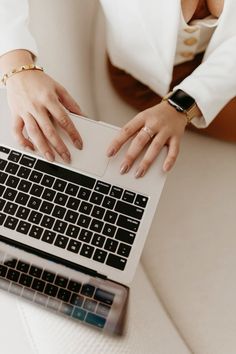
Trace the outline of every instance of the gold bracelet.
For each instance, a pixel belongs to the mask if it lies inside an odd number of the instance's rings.
[[[24,65],[17,68],[15,68],[9,72],[3,75],[2,79],[1,80],[1,84],[6,85],[6,81],[12,76],[23,71],[32,70],[38,70],[43,71],[45,70],[41,67],[33,64],[27,64],[29,65]]]

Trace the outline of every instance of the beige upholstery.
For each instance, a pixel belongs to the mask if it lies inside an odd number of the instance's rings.
[[[128,353],[133,354],[236,354],[236,331],[236,286],[234,280],[236,264],[235,182],[236,178],[235,145],[226,144],[191,133],[186,133],[183,141],[182,148],[176,167],[169,175],[143,255],[142,260],[132,285],[126,335],[122,338],[113,338],[102,335],[93,330],[78,325],[18,300],[15,301],[0,292],[1,327],[0,338],[5,353],[46,354]],[[118,98],[110,86],[105,67],[105,45],[103,19],[96,0],[31,0],[32,21],[31,25],[38,42],[40,55],[39,60],[51,75],[65,86],[75,97],[89,116],[116,124],[122,125],[136,113]],[[22,322],[21,335],[12,343],[12,323],[15,319],[18,327]],[[0,103],[5,104],[5,95],[1,92]],[[6,115],[1,108],[0,117],[1,123]]]

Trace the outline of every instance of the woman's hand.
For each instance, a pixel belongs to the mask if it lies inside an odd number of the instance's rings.
[[[120,173],[123,174],[128,172],[137,158],[145,148],[146,152],[135,173],[136,178],[144,176],[146,172],[158,155],[164,145],[168,145],[169,148],[168,153],[163,166],[163,171],[168,171],[171,169],[175,162],[179,152],[180,141],[185,129],[187,121],[184,113],[177,112],[169,103],[165,101],[136,115],[134,118],[123,127],[117,136],[111,143],[106,154],[110,157],[116,154],[124,144],[130,139],[132,139],[129,147],[120,168]],[[144,127],[148,127],[145,132]]]
[[[55,157],[53,149],[58,153],[65,162],[70,162],[70,153],[67,147],[55,129],[54,122],[58,123],[68,134],[73,143],[78,149],[82,149],[82,139],[68,115],[65,108],[74,113],[81,114],[80,108],[76,102],[62,86],[42,71],[34,70],[28,70],[14,75],[7,80],[6,86],[9,106],[14,119],[14,133],[19,143],[24,147],[28,147],[34,150],[34,146],[44,155],[47,160],[54,161]],[[23,133],[24,126],[30,139],[26,138]]]

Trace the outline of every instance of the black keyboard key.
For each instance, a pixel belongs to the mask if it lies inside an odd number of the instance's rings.
[[[119,248],[118,246],[117,254],[122,255],[120,256],[128,257],[130,253],[131,249],[131,246],[128,245],[123,243],[120,243]]]
[[[63,222],[64,221],[57,220],[53,228],[54,231],[59,232],[63,234],[64,233],[67,226],[67,223]]]
[[[93,297],[94,291],[95,291],[95,287],[93,285],[89,284],[85,284],[83,286],[82,285],[81,294],[86,296],[89,297]]]
[[[113,237],[115,233],[117,228],[113,225],[109,224],[106,223],[103,229],[102,234],[107,235],[105,236]]]
[[[45,288],[44,293],[50,296],[55,297],[58,291],[58,287],[54,285],[50,284],[47,284]]]
[[[66,186],[66,182],[62,180],[58,179],[56,179],[55,183],[54,181],[53,189],[57,190],[58,191],[62,192],[64,191]]]
[[[16,188],[20,180],[19,178],[15,176],[9,175],[7,181],[6,180],[6,185],[13,188]]]
[[[101,263],[104,263],[107,255],[107,252],[102,250],[96,249],[93,257],[93,260],[97,261]]]
[[[49,215],[49,213],[50,215],[53,209],[54,205],[55,204],[45,201],[43,201],[42,205],[41,203],[40,211],[44,213]]]
[[[120,241],[125,242],[132,245],[134,241],[136,235],[133,232],[125,230],[121,228],[118,228],[115,238],[116,239]]]
[[[11,255],[9,259],[8,257],[7,259],[4,263],[4,265],[9,266],[7,267],[15,268],[17,263],[17,259],[16,258],[12,258]]]
[[[97,305],[97,301],[95,301],[91,299],[85,299],[85,301],[83,305],[84,306],[82,307],[88,311],[94,312]]]
[[[43,229],[41,227],[34,225],[31,228],[31,229],[29,233],[30,236],[37,239],[41,239],[40,238],[43,232]]]
[[[113,186],[110,192],[110,195],[115,198],[120,199],[123,192],[123,189],[119,187],[115,186]]]
[[[114,252],[112,253],[116,252],[117,246],[118,246],[118,242],[115,240],[111,239],[107,239],[104,247],[107,251]]]
[[[141,208],[124,202],[118,201],[116,205],[115,210],[116,211],[123,214],[127,216],[130,216],[135,218],[141,220],[141,219],[143,215],[144,209]]]
[[[4,225],[3,224],[6,218],[6,215],[2,213],[0,213],[0,225]]]
[[[102,248],[106,238],[105,237],[98,234],[94,234],[93,239],[91,243],[95,246],[100,247],[98,248]]]
[[[136,195],[135,193],[127,190],[125,190],[122,197],[122,200],[128,203],[133,203],[134,200]]]
[[[103,201],[102,206],[108,209],[113,209],[116,202],[116,199],[106,196]]]
[[[106,264],[110,266],[120,270],[124,270],[125,267],[127,262],[127,259],[121,257],[113,254],[109,254],[106,261]]]
[[[86,315],[86,311],[80,308],[76,307],[73,312],[72,317],[78,320],[83,321],[84,321]]]
[[[97,206],[94,206],[93,210],[91,215],[96,218],[101,219],[102,219],[105,212],[105,209],[101,207]]]
[[[44,192],[43,193],[42,198],[47,200],[49,201],[53,201],[54,197],[56,193],[56,192],[48,188],[45,188]]]
[[[78,208],[80,204],[80,200],[72,197],[70,197],[67,203],[66,207],[71,209],[75,211],[79,209]]]
[[[91,194],[91,190],[87,189],[88,188],[83,188],[81,187],[79,191],[78,196],[77,196],[79,199],[88,200]]]
[[[57,298],[63,301],[68,302],[70,298],[71,294],[71,292],[67,290],[63,289],[59,289],[59,291],[57,295]]]
[[[13,175],[15,175],[17,172],[19,168],[19,165],[12,162],[8,162],[7,166],[5,170],[7,172]]]
[[[10,149],[4,146],[0,146],[0,152],[2,152],[6,154],[8,154],[10,151]]]
[[[79,234],[80,228],[76,226],[70,224],[69,226],[68,224],[68,227],[66,231],[66,235],[73,238],[77,238]]]
[[[129,217],[127,217],[123,215],[119,215],[117,222],[117,225],[132,231],[137,232],[139,227],[140,222],[136,220]]]
[[[21,178],[27,179],[29,177],[31,170],[29,168],[22,166],[21,166],[18,171],[17,176]]]
[[[33,170],[30,175],[29,180],[36,183],[40,183],[41,180],[43,176],[43,174],[37,171]]]
[[[105,215],[104,220],[112,224],[115,224],[118,214],[118,213],[108,210],[107,210]]]
[[[7,267],[5,267],[5,266],[0,264],[0,277],[5,277],[5,276],[7,272]]]
[[[100,233],[104,225],[104,224],[101,220],[93,219],[90,226],[90,230]]]
[[[82,247],[81,252],[80,250],[80,255],[85,256],[83,257],[91,258],[94,251],[94,247],[90,246],[91,245],[84,244]]]
[[[20,206],[17,211],[16,216],[19,218],[26,220],[30,212],[30,209],[26,208],[27,207]]]
[[[53,210],[52,214],[55,218],[56,217],[60,219],[64,219],[63,218],[66,212],[66,209],[63,207],[59,207],[61,206],[56,205]]]
[[[6,202],[4,199],[0,198],[0,210],[2,210]]]
[[[48,230],[45,230],[42,237],[42,241],[46,242],[50,244],[52,244],[54,242],[56,235],[56,233]]]
[[[15,204],[11,202],[7,202],[3,211],[4,213],[9,214],[14,216],[18,206]]]
[[[99,302],[96,312],[97,314],[102,316],[103,317],[107,318],[110,310],[110,307],[104,304],[100,303]]]
[[[8,156],[8,160],[15,162],[18,162],[20,159],[22,155],[21,153],[16,151],[12,150]]]
[[[30,267],[29,274],[33,276],[33,277],[40,278],[42,274],[42,269],[36,266],[33,265]]]
[[[44,175],[42,180],[41,183],[42,185],[49,188],[52,187],[53,184],[55,180],[55,178],[51,176],[45,175]]]
[[[30,190],[29,194],[33,195],[37,197],[41,197],[43,191],[43,187],[39,185],[35,184],[33,184]]]
[[[35,211],[31,211],[30,215],[28,220],[33,223],[35,224],[39,224],[42,218],[43,214],[39,212]]]
[[[72,296],[70,300],[70,303],[75,306],[81,307],[83,303],[84,299],[84,297],[80,295],[78,295],[75,293],[73,294],[72,295]]]
[[[45,282],[39,279],[34,279],[31,287],[33,287],[31,288],[39,292],[43,292],[44,290],[44,288],[46,284]]]
[[[29,230],[31,226],[31,224],[27,222],[21,220],[18,225],[17,229],[15,230],[23,234],[28,234]]]
[[[65,277],[60,275],[57,275],[54,283],[56,284],[54,285],[57,285],[61,287],[66,288],[68,283],[68,278]]]
[[[96,185],[94,189],[98,192],[102,193],[103,194],[108,194],[110,189],[111,185],[107,183],[101,181],[97,181]]]
[[[79,217],[79,218],[77,222],[78,225],[84,227],[84,228],[88,228],[89,225],[91,220],[91,217],[81,214]]]
[[[73,280],[70,280],[68,285],[67,287],[69,290],[74,292],[75,293],[79,293],[81,287],[81,283],[78,282]],[[73,295],[75,295],[74,293]]]
[[[65,216],[65,220],[71,223],[75,224],[78,218],[79,214],[77,212],[70,210],[68,210]]]
[[[140,207],[145,208],[148,201],[148,197],[144,196],[138,194],[136,197],[134,204]]]
[[[18,222],[18,219],[17,219],[13,217],[8,216],[4,224],[5,227],[11,229],[11,230],[15,230],[16,227]]]
[[[65,249],[67,244],[69,240],[70,239],[62,235],[58,235],[56,238],[54,245],[56,245],[58,247]]]
[[[8,279],[12,281],[17,282],[19,278],[20,274],[21,273],[14,269],[8,269],[8,271],[6,277]]]
[[[3,172],[0,172],[0,183],[3,184],[4,184],[8,176],[9,175]]]
[[[8,200],[13,201],[15,198],[17,194],[17,191],[13,189],[9,188],[7,188],[3,196],[3,198],[7,199]]]
[[[99,205],[101,204],[103,199],[103,195],[99,193],[95,192],[93,192],[90,198],[90,202],[95,204]]]
[[[41,226],[42,226],[48,229],[51,229],[54,223],[55,219],[55,218],[45,215],[44,215],[42,220],[41,222]]]
[[[113,303],[114,298],[114,294],[105,290],[103,290],[99,288],[98,289],[97,288],[94,296],[94,299],[99,301],[108,305],[112,305]]]
[[[90,203],[83,201],[80,206],[79,210],[80,212],[88,215],[90,214],[93,207],[94,206]]]
[[[56,198],[55,196],[54,202],[60,205],[63,205],[63,207],[66,203],[68,199],[68,196],[65,194],[61,193],[57,193]]]
[[[29,264],[22,261],[18,261],[16,269],[22,272],[27,273],[29,269],[30,265]]]
[[[33,277],[25,274],[21,274],[19,281],[20,284],[26,286],[26,287],[30,287],[33,280]]]
[[[42,201],[39,198],[31,196],[29,201],[27,205],[28,207],[33,209],[38,210]]]
[[[23,180],[21,181],[20,182],[18,186],[18,190],[25,192],[28,192],[30,190],[32,183],[28,181]]]
[[[95,183],[95,179],[76,172],[67,169],[63,167],[40,160],[38,160],[35,165],[35,169],[56,177],[60,176],[63,180],[85,187],[92,189],[93,188]]]
[[[15,202],[24,206],[26,205],[29,199],[29,195],[25,193],[21,192],[19,192],[15,201]]]
[[[91,325],[95,326],[99,328],[103,328],[105,326],[106,320],[106,319],[93,313],[89,312],[86,317],[85,319],[85,323],[86,322]]]
[[[0,169],[2,172],[5,168],[7,164],[7,161],[3,159],[0,159]]]
[[[53,283],[55,278],[55,274],[46,270],[44,270],[42,277],[42,279],[50,283]]]
[[[90,241],[92,237],[92,232],[84,229],[82,229],[79,236],[79,240],[84,241],[82,242],[90,243]]]
[[[25,155],[24,154],[19,162],[20,164],[25,166],[28,167],[32,168],[34,165],[36,161],[36,159],[30,156]]]
[[[81,246],[81,242],[79,242],[75,240],[70,240],[68,246],[67,245],[67,250],[68,250],[74,253],[78,254],[79,250]]]
[[[65,193],[70,195],[72,196],[76,196],[78,192],[79,188],[79,187],[74,184],[70,183],[69,182],[66,188]]]

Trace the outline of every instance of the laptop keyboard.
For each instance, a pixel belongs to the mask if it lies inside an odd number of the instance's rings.
[[[16,258],[5,255],[5,261],[0,262],[0,288],[12,293],[23,297],[29,300],[51,309],[57,311],[74,319],[79,320],[99,328],[104,328],[115,297],[113,293],[94,286],[88,283],[82,283],[39,267]]]
[[[148,201],[148,197],[105,182],[31,156],[0,146],[0,225],[30,237],[91,259],[120,270],[124,270]]]

